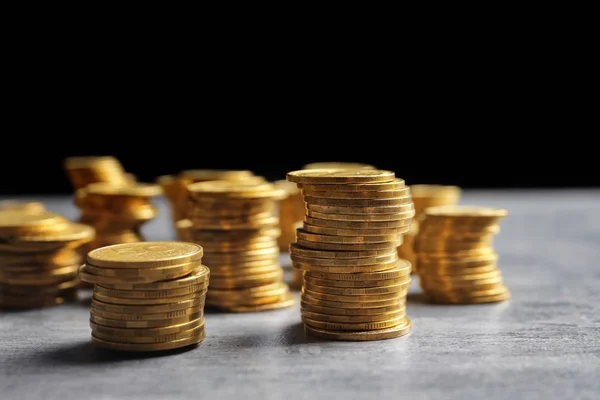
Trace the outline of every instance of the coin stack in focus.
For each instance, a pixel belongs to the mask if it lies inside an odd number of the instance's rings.
[[[409,229],[414,213],[410,192],[402,179],[396,179],[394,172],[371,169],[353,170],[331,169],[316,169],[289,172],[286,179],[297,183],[303,194],[307,209],[303,228],[297,230],[297,242],[290,246],[293,267],[303,271],[303,283],[301,307],[302,318],[307,331],[314,335],[335,340],[378,340],[402,336],[411,330],[411,322],[406,317],[406,297],[410,284],[410,263],[397,257],[397,248],[402,242],[403,235]]]
[[[480,207],[458,206],[441,206],[426,208],[415,243],[415,249],[419,266],[417,272],[421,286],[430,301],[438,303],[454,303],[465,304],[495,302],[506,300],[510,297],[509,290],[504,286],[501,273],[497,267],[498,255],[493,248],[493,236],[499,232],[499,221],[507,215],[507,210]]]
[[[362,163],[352,162],[316,162],[307,164],[302,167],[304,169],[376,169],[376,167],[372,165]]]
[[[252,172],[247,170],[219,170],[199,169],[197,170],[185,170],[176,175],[167,175],[159,176],[156,181],[162,188],[170,206],[172,221],[176,228],[177,234],[180,239],[188,240],[189,223],[185,219],[185,208],[187,204],[187,185],[193,183],[217,180],[253,182],[264,182],[264,178],[257,176]]]
[[[102,183],[89,184],[85,189],[81,189],[76,192],[76,205],[82,210],[79,222],[91,225],[96,229],[96,239],[89,243],[83,248],[84,254],[93,249],[114,244],[138,242],[144,240],[140,230],[142,225],[157,216],[159,210],[149,201],[154,197],[162,193],[159,186],[138,183],[124,186],[118,186]]]
[[[119,186],[133,183],[136,179],[130,174],[126,173],[121,164],[115,157],[109,156],[92,156],[88,157],[69,157],[64,160],[64,167],[71,183],[76,190],[85,188],[88,185],[94,183],[106,183]]]
[[[188,185],[189,197],[186,213],[192,224],[191,235],[194,242],[201,244],[204,249],[204,258],[211,271],[211,287],[207,296],[207,304],[227,311],[240,312],[263,311],[288,307],[294,304],[294,299],[283,279],[283,271],[278,261],[279,251],[277,241],[280,231],[278,227],[277,201],[285,194],[270,183],[222,181],[208,181]]]
[[[67,300],[75,299],[78,285],[77,270],[81,262],[81,257],[76,250],[81,245],[93,239],[94,229],[86,225],[72,223],[59,214],[38,210],[34,212],[6,210],[0,212],[0,308],[34,308],[59,304]]]
[[[102,347],[115,350],[130,351],[156,351],[173,349],[198,344],[205,338],[205,324],[204,313],[205,297],[209,282],[209,269],[202,264],[202,246],[184,242],[143,242],[108,246],[88,252],[86,263],[79,270],[80,279],[94,285],[90,316],[90,325],[92,329],[92,341]]]
[[[413,273],[417,271],[418,266],[414,249],[414,242],[419,230],[419,221],[422,216],[425,209],[431,207],[449,205],[455,205],[460,200],[461,190],[458,186],[440,185],[432,185],[418,184],[410,186],[413,201],[415,210],[415,217],[412,223],[411,228],[404,237],[403,243],[398,249],[399,256],[411,262]]]

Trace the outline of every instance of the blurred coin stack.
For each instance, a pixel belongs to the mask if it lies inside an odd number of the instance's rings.
[[[142,242],[101,247],[88,253],[86,263],[79,269],[80,279],[94,285],[90,316],[90,325],[92,329],[92,341],[99,346],[113,350],[130,351],[156,351],[173,349],[198,344],[205,338],[205,324],[204,313],[205,297],[209,282],[209,269],[202,264],[202,247],[191,243],[181,242]]]
[[[78,286],[77,270],[81,262],[81,258],[76,249],[93,238],[94,230],[89,226],[71,223],[61,215],[39,210],[35,212],[17,211],[13,210],[0,211],[0,308],[34,308],[59,304],[76,298],[76,290]]]
[[[509,290],[504,286],[501,273],[497,267],[498,255],[493,248],[493,236],[499,232],[499,221],[507,215],[507,210],[489,208],[462,206],[441,206],[426,208],[415,243],[415,249],[419,266],[417,272],[421,286],[430,301],[438,303],[455,303],[464,304],[498,302],[510,298]]]
[[[64,166],[68,177],[72,185],[76,190],[81,189],[92,183],[106,183],[119,186],[126,185],[134,182],[135,178],[133,175],[126,173],[121,164],[117,159],[111,156],[91,156],[89,157],[69,157],[64,160]]]
[[[42,213],[46,211],[46,209],[43,203],[35,201],[4,200],[6,201],[0,201],[0,211],[16,211],[31,214]]]
[[[144,240],[140,230],[142,225],[157,216],[158,212],[157,208],[151,204],[151,198],[161,194],[160,186],[137,183],[124,186],[118,186],[102,183],[89,184],[85,189],[81,189],[76,192],[76,204],[81,210],[80,222],[93,226],[96,231],[96,238],[82,249],[84,254],[93,249],[113,244],[139,242]]]
[[[185,220],[185,208],[187,204],[187,185],[193,183],[217,180],[253,182],[264,181],[262,177],[254,175],[253,172],[245,170],[219,170],[199,169],[197,170],[185,170],[176,175],[167,175],[159,176],[156,181],[162,188],[165,195],[170,205],[172,221],[176,228],[177,234],[180,239],[187,240],[189,228],[189,222]]]
[[[211,271],[211,287],[207,296],[207,304],[227,311],[240,312],[263,311],[288,307],[294,304],[294,299],[283,279],[283,271],[278,261],[279,251],[277,239],[280,233],[277,212],[277,202],[283,196],[283,192],[270,183],[222,181],[208,181],[188,185],[189,197],[186,213],[191,222],[192,228],[190,234],[194,242],[201,244],[204,249],[204,258]]]
[[[425,209],[431,207],[457,204],[460,198],[461,190],[458,186],[440,185],[432,185],[418,184],[410,186],[413,201],[416,214],[409,231],[404,237],[403,243],[398,249],[399,256],[411,262],[413,273],[417,271],[417,262],[414,250],[414,242],[419,230],[419,221],[422,217]]]
[[[410,263],[397,257],[397,248],[402,242],[403,235],[409,229],[414,213],[410,192],[402,179],[396,179],[393,172],[373,169],[352,170],[332,169],[298,170],[287,174],[287,179],[298,184],[304,196],[307,209],[303,228],[297,230],[297,240],[290,248],[293,267],[303,271],[303,285],[301,301],[301,311],[306,330],[311,334],[329,339],[358,341],[388,339],[401,336],[411,331],[411,322],[406,317],[406,297],[410,284]]]

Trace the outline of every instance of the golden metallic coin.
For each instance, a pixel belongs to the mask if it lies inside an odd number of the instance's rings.
[[[452,218],[469,220],[470,219],[482,219],[486,220],[490,218],[502,218],[507,216],[508,212],[504,209],[494,208],[458,205],[453,205],[449,206],[429,207],[425,212],[428,217],[437,218]]]
[[[318,313],[332,315],[375,315],[383,313],[397,311],[400,307],[404,307],[404,304],[399,302],[396,304],[383,307],[369,308],[350,308],[330,307],[309,303],[302,298],[301,303],[302,309]]]
[[[94,228],[83,224],[71,223],[63,230],[59,232],[48,234],[23,235],[18,237],[16,241],[23,243],[58,243],[65,246],[69,244],[68,242],[73,242],[77,245],[91,241],[95,237],[95,232]]]
[[[299,189],[315,191],[340,191],[365,192],[378,191],[399,190],[406,187],[404,180],[396,177],[393,181],[377,183],[361,184],[297,184]]]
[[[397,258],[388,262],[369,265],[349,266],[323,266],[301,263],[292,260],[292,267],[301,270],[311,272],[336,273],[342,274],[344,273],[348,274],[353,273],[365,273],[390,270],[395,268],[398,264],[399,259]]]
[[[425,184],[416,184],[410,185],[415,197],[422,199],[427,199],[431,198],[433,199],[442,197],[455,199],[455,202],[458,201],[462,191],[458,186],[445,185]]]
[[[410,196],[410,189],[407,187],[396,190],[372,191],[366,191],[362,192],[358,191],[340,191],[318,190],[313,190],[303,186],[302,191],[303,196],[316,198],[337,199],[398,199]]]
[[[251,299],[269,296],[274,296],[288,293],[289,289],[285,283],[281,282],[276,282],[278,283],[262,286],[238,290],[215,290],[211,289],[210,293],[210,297],[218,298],[241,299]]]
[[[246,244],[227,243],[225,242],[217,244],[210,243],[206,242],[201,242],[204,250],[207,254],[211,253],[217,255],[223,253],[239,253],[257,250],[269,249],[274,247],[277,243],[276,241],[269,237],[267,241],[250,242]]]
[[[77,288],[80,283],[78,279],[70,279],[72,280],[65,281],[58,284],[44,285],[8,285],[0,284],[0,293],[3,293],[27,296],[33,294],[44,296],[52,295],[57,296],[61,293]]]
[[[365,341],[389,339],[396,338],[408,334],[412,328],[411,321],[405,318],[404,322],[394,327],[379,330],[353,331],[332,331],[314,328],[305,324],[305,328],[308,333],[316,336],[328,339],[346,341]]]
[[[0,202],[0,211],[16,211],[28,213],[42,213],[47,211],[44,204],[40,202],[34,201],[7,200],[6,200]]]
[[[393,279],[407,276],[410,272],[410,262],[399,258],[394,268],[383,271],[375,272],[353,273],[336,273],[318,272],[306,271],[304,274],[305,278],[312,278],[329,280],[362,281],[369,281],[373,280],[377,281]]]
[[[97,338],[104,340],[108,340],[114,342],[131,344],[129,343],[139,344],[164,343],[196,336],[204,330],[204,322],[201,325],[179,333],[161,335],[152,337],[140,336],[125,336],[127,337],[104,334],[92,329],[92,335]]]
[[[145,305],[120,305],[107,303],[100,300],[94,295],[92,298],[93,300],[91,304],[92,309],[104,312],[139,314],[149,314],[164,313],[196,307],[203,303],[203,299],[199,298],[194,298],[189,300],[166,304],[143,306]]]
[[[185,347],[198,344],[203,341],[206,335],[204,329],[200,334],[182,339],[163,343],[140,344],[118,343],[97,338],[92,335],[92,341],[95,345],[112,350],[133,352],[162,351]]]
[[[147,282],[150,282],[175,278],[187,275],[196,269],[201,265],[199,261],[154,268],[111,268],[99,267],[89,264],[85,264],[85,272],[96,275],[106,277],[116,277],[125,281],[136,279],[142,279]]]
[[[241,313],[248,312],[256,312],[269,311],[281,309],[290,307],[294,305],[296,301],[294,296],[291,294],[289,294],[286,299],[275,303],[259,305],[255,306],[239,306],[229,307],[228,311]]]
[[[411,226],[412,218],[402,219],[391,221],[346,221],[322,219],[306,216],[304,222],[309,225],[335,229],[357,230],[384,229],[382,230],[402,228],[402,233],[405,233],[407,227]]]
[[[382,309],[389,307],[395,307],[405,304],[405,296],[400,296],[389,300],[371,301],[368,302],[364,301],[343,302],[338,300],[331,301],[311,296],[304,291],[301,296],[301,300],[303,303],[321,307],[326,307],[334,309],[348,309],[352,310],[363,309],[378,309],[381,311],[392,311],[392,309]]]
[[[246,230],[232,231],[217,231],[211,230],[194,232],[194,238],[201,242],[213,242],[244,243],[250,241],[262,241],[276,238],[281,234],[281,230],[277,227],[264,227],[259,229],[244,231]]]
[[[223,180],[244,180],[256,177],[252,171],[244,170],[221,170],[199,169],[194,170],[185,170],[179,173],[179,177],[194,182],[208,181]]]
[[[155,290],[117,290],[104,287],[100,285],[95,285],[94,291],[105,296],[130,299],[146,299],[150,300],[155,299],[165,299],[192,294],[203,291],[208,288],[208,281],[195,284],[188,286],[175,289]]]
[[[387,263],[398,260],[397,252],[392,252],[382,256],[365,258],[327,258],[305,257],[299,256],[292,252],[290,256],[292,261],[303,264],[306,264],[318,266],[338,266],[342,267],[353,266],[371,265],[378,264]]]
[[[389,285],[358,288],[348,287],[336,287],[319,285],[310,281],[305,281],[304,288],[313,292],[324,294],[348,296],[380,295],[395,294],[406,290],[410,287],[411,281],[410,277],[407,277],[400,283]]]
[[[305,229],[297,229],[297,235],[298,241],[322,243],[349,244],[365,244],[384,243],[389,245],[401,240],[401,233],[387,234],[382,234],[370,236],[357,236],[359,234],[346,236],[337,236],[337,234],[332,231],[339,231],[345,233],[347,232],[343,230],[333,230],[329,233],[320,233],[310,232]],[[311,230],[324,230],[327,228],[322,228],[316,229],[316,227],[310,227]],[[306,228],[306,224],[304,224],[304,228]]]
[[[235,223],[235,222],[230,223],[226,221],[216,221],[212,223],[206,221],[201,221],[191,218],[191,221],[195,229],[212,230],[246,230],[257,229],[265,227],[273,227],[278,225],[279,221],[279,216],[271,216],[258,220],[251,220],[244,222]]]
[[[204,304],[201,303],[192,307],[173,311],[154,313],[126,313],[103,311],[96,309],[92,307],[90,312],[92,316],[95,316],[108,319],[126,321],[151,321],[166,320],[176,318],[183,318],[203,311]],[[93,299],[92,303],[94,303]]]
[[[32,236],[36,234],[45,235],[54,232],[60,232],[66,230],[70,223],[62,215],[50,212],[35,213],[34,214],[11,210],[0,211],[0,236],[5,236],[16,237],[24,235],[28,235]]]
[[[289,295],[289,291],[273,295],[266,295],[250,298],[237,298],[233,297],[229,298],[223,297],[215,297],[210,295],[207,299],[207,305],[221,308],[225,308],[245,306],[258,306],[288,301]]]
[[[332,198],[327,198],[307,196],[304,197],[305,202],[309,204],[339,207],[360,207],[365,208],[367,207],[372,208],[387,207],[400,206],[408,204],[412,204],[412,199],[410,195],[404,197],[385,199],[358,199],[352,198],[348,199]]]
[[[272,274],[278,274],[281,270],[281,266],[276,263],[275,263],[261,267],[247,268],[240,270],[241,269],[232,268],[228,269],[215,267],[213,266],[211,270],[211,280],[214,281],[221,279],[240,279],[244,277],[251,276],[256,277],[257,275]]]
[[[94,250],[88,253],[87,258],[87,262],[92,265],[99,267],[116,268],[152,268],[182,264],[188,262],[192,262],[201,259],[203,254],[202,247],[196,244],[185,242],[141,242],[137,243],[121,244],[109,246]]]
[[[313,169],[309,170],[301,170],[289,172],[286,177],[288,181],[304,184],[338,184],[342,183],[355,184],[369,183],[390,182],[394,180],[395,176],[394,172],[374,169],[358,169],[354,170],[348,169]]]
[[[414,210],[413,204],[409,203],[400,205],[380,206],[339,206],[323,205],[308,203],[305,208],[309,211],[313,211],[330,214],[361,215],[384,214],[391,214],[396,215],[405,212]]]
[[[142,283],[152,283],[158,281],[169,280],[173,280],[184,277],[196,270],[194,267],[189,265],[182,269],[178,269],[172,272],[166,272],[155,275],[148,274],[144,276],[105,276],[91,273],[91,269],[94,268],[84,263],[79,269],[79,278],[85,282],[94,284],[109,285],[125,283],[135,284]],[[100,270],[97,267],[94,271]]]
[[[323,213],[315,211],[307,210],[305,216],[315,219],[339,222],[373,223],[387,223],[400,224],[400,226],[404,226],[405,221],[410,219],[412,222],[412,218],[416,215],[414,210],[412,210],[400,213],[390,214],[347,214]]]
[[[191,314],[181,317],[159,320],[134,321],[120,320],[105,318],[92,314],[89,316],[91,321],[99,325],[116,328],[143,329],[165,327],[181,324],[201,318],[204,316],[203,310],[194,314]]]
[[[305,317],[302,318],[303,323],[314,328],[330,331],[363,331],[367,330],[369,331],[386,329],[399,325],[404,322],[405,316],[384,321],[365,323],[334,323],[315,320]]]
[[[85,187],[85,193],[96,194],[104,196],[116,196],[139,197],[143,197],[148,198],[161,195],[162,194],[162,190],[160,186],[152,184],[145,184],[139,183],[133,184],[117,185],[106,183],[92,183]]]
[[[192,329],[198,328],[204,324],[204,318],[198,318],[193,320],[187,321],[181,323],[163,327],[147,328],[119,328],[102,325],[90,320],[90,327],[92,328],[92,332],[103,335],[121,337],[148,337],[152,338],[157,337],[161,337],[165,335],[177,334]]]
[[[108,296],[94,290],[94,298],[109,304],[128,305],[142,305],[146,306],[162,304],[167,304],[204,298],[207,291],[205,288],[204,290],[189,294],[170,298],[137,299],[133,298],[123,298]]]
[[[330,315],[317,313],[302,309],[301,308],[301,313],[304,318],[308,318],[312,320],[325,322],[350,324],[365,323],[372,323],[392,320],[393,319],[406,317],[406,312],[405,308],[401,308],[395,311],[374,315],[367,315],[363,316],[357,315],[346,316],[338,315]]]
[[[239,276],[228,278],[220,278],[222,277],[211,278],[210,285],[211,289],[240,289],[259,286],[262,286],[275,283],[280,282],[283,277],[283,272],[280,268],[277,272],[243,276]]]
[[[391,249],[395,249],[402,244],[402,238],[394,242],[371,243],[357,244],[328,243],[323,243],[307,241],[298,238],[297,242],[300,246],[317,250],[349,251],[356,251],[360,252],[365,251],[388,251]]]
[[[342,295],[326,294],[310,290],[306,287],[304,287],[301,292],[309,298],[332,302],[339,302],[343,304],[347,302],[352,303],[379,304],[380,306],[389,305],[391,302],[396,301],[401,298],[405,298],[407,293],[407,289],[404,289],[395,293],[370,295]]]
[[[497,294],[485,296],[473,297],[458,297],[450,296],[442,294],[435,293],[435,294],[430,293],[426,293],[426,296],[429,301],[434,303],[449,304],[475,304],[488,303],[499,302],[509,300],[511,296],[509,291],[507,289],[504,293]]]
[[[290,254],[295,256],[308,258],[331,259],[349,259],[372,258],[387,256],[394,254],[397,251],[393,248],[381,250],[359,251],[338,251],[316,250],[299,246],[298,243],[292,243],[289,248],[290,250]]]
[[[472,271],[468,270],[464,271],[463,274],[446,275],[436,274],[431,274],[427,275],[423,274],[422,278],[432,280],[432,281],[437,280],[441,282],[445,282],[459,284],[457,283],[497,278],[501,278],[502,276],[501,272],[497,269],[488,272],[480,273],[469,273]]]
[[[339,288],[343,289],[348,288],[354,289],[373,288],[392,286],[403,284],[410,278],[410,268],[404,275],[397,278],[390,279],[374,280],[363,281],[359,280],[356,281],[321,279],[308,276],[306,271],[303,277],[304,281],[304,285],[312,285],[325,286],[331,288]]]
[[[468,267],[485,266],[494,263],[498,261],[498,254],[494,252],[477,255],[462,256],[460,255],[456,256],[452,255],[439,255],[423,253],[418,253],[417,255],[419,263],[441,266],[457,267]]]
[[[238,181],[214,180],[216,181],[210,181],[194,183],[187,186],[187,189],[192,197],[207,196],[217,196],[227,198],[252,198],[256,199],[263,198],[268,198],[279,199],[285,197],[285,192],[277,188],[272,184],[267,182],[258,183],[254,182]]]
[[[450,277],[456,275],[473,274],[493,272],[497,270],[497,265],[494,263],[487,265],[466,268],[461,266],[453,267],[434,265],[423,264],[419,263],[419,271],[416,272],[425,276],[448,276]]]
[[[315,163],[310,163],[303,166],[303,169],[377,169],[373,165],[361,163],[353,162],[313,162]]]
[[[333,236],[353,237],[357,236],[362,237],[368,237],[370,241],[375,241],[378,237],[377,241],[393,241],[397,239],[397,235],[401,235],[406,233],[410,230],[410,226],[406,226],[398,228],[374,229],[348,229],[330,228],[315,226],[305,222],[302,229],[305,232]]]

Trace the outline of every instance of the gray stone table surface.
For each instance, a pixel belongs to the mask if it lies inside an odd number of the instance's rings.
[[[290,309],[256,314],[207,314],[207,339],[197,348],[155,356],[127,356],[95,349],[90,343],[89,304],[86,300],[53,308],[20,312],[0,313],[0,399],[340,399],[492,399],[525,398],[600,399],[600,190],[530,191],[466,191],[461,203],[503,207],[511,213],[502,223],[502,232],[495,238],[495,246],[500,255],[500,267],[513,296],[510,301],[497,304],[469,306],[437,306],[423,303],[415,281],[408,302],[408,314],[414,325],[413,333],[402,338],[373,342],[333,342],[310,338],[302,330],[298,305]],[[149,240],[168,240],[174,237],[165,203],[158,202],[162,215],[143,228]],[[40,198],[52,210],[61,212],[72,218],[78,217],[70,197]]]

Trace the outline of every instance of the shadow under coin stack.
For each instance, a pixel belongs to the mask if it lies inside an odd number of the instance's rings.
[[[126,185],[135,182],[135,178],[131,175],[126,173],[121,164],[117,159],[111,156],[90,156],[88,157],[70,157],[65,159],[63,164],[72,185],[76,190],[84,188],[88,185],[94,183],[106,183],[114,185]]]
[[[407,334],[411,329],[411,322],[406,317],[406,297],[410,284],[410,263],[397,257],[397,247],[402,241],[402,235],[408,231],[414,213],[410,192],[401,179],[395,179],[394,172],[371,169],[355,170],[315,169],[289,172],[286,179],[298,184],[303,193],[307,211],[303,229],[297,230],[297,242],[290,246],[293,267],[304,271],[301,308],[302,317],[306,331],[316,336],[337,340],[359,341],[389,339]]]
[[[411,262],[413,273],[416,273],[418,266],[416,261],[416,257],[414,249],[414,242],[419,230],[419,221],[422,216],[425,209],[431,207],[449,205],[455,205],[459,201],[461,193],[461,189],[456,186],[416,184],[410,186],[415,212],[416,213],[412,223],[410,231],[405,235],[403,243],[398,249],[398,256]]]
[[[138,183],[126,186],[116,186],[100,183],[88,185],[85,189],[79,190],[76,194],[76,204],[81,210],[80,222],[93,226],[96,231],[96,238],[82,249],[84,254],[93,249],[114,244],[138,242],[145,240],[139,231],[142,225],[157,216],[158,212],[157,208],[151,204],[151,198],[161,194],[161,190],[159,186]]]
[[[73,224],[59,214],[42,211],[31,213],[14,211],[0,211],[0,308],[35,308],[60,304],[67,300],[76,300],[78,283],[77,270],[81,262],[81,257],[76,250],[81,245],[92,240],[94,233],[93,228],[80,224]]]
[[[81,280],[95,285],[91,304],[90,323],[92,330],[92,341],[99,346],[113,350],[130,351],[155,351],[168,350],[198,344],[205,338],[205,324],[204,313],[205,297],[209,282],[209,269],[202,264],[202,247],[191,243],[181,242],[145,242],[109,246],[94,250],[88,254],[86,263],[79,269]]]
[[[278,226],[279,221],[276,213],[277,201],[283,196],[283,192],[270,183],[249,183],[225,181],[210,181],[188,185],[189,201],[186,213],[193,226],[191,233],[193,241],[203,245],[205,262],[211,270],[211,287],[207,296],[207,305],[234,312],[248,312],[272,310],[288,307],[294,304],[294,299],[283,279],[283,271],[278,261],[279,248],[276,240],[280,233]]]
[[[426,209],[415,244],[415,249],[419,266],[417,272],[421,287],[430,301],[437,303],[448,303],[467,304],[497,302],[507,300],[510,296],[509,290],[504,286],[501,273],[497,267],[498,254],[493,249],[493,236],[499,232],[499,221],[507,215],[507,211],[503,209],[463,206],[441,206]]]

